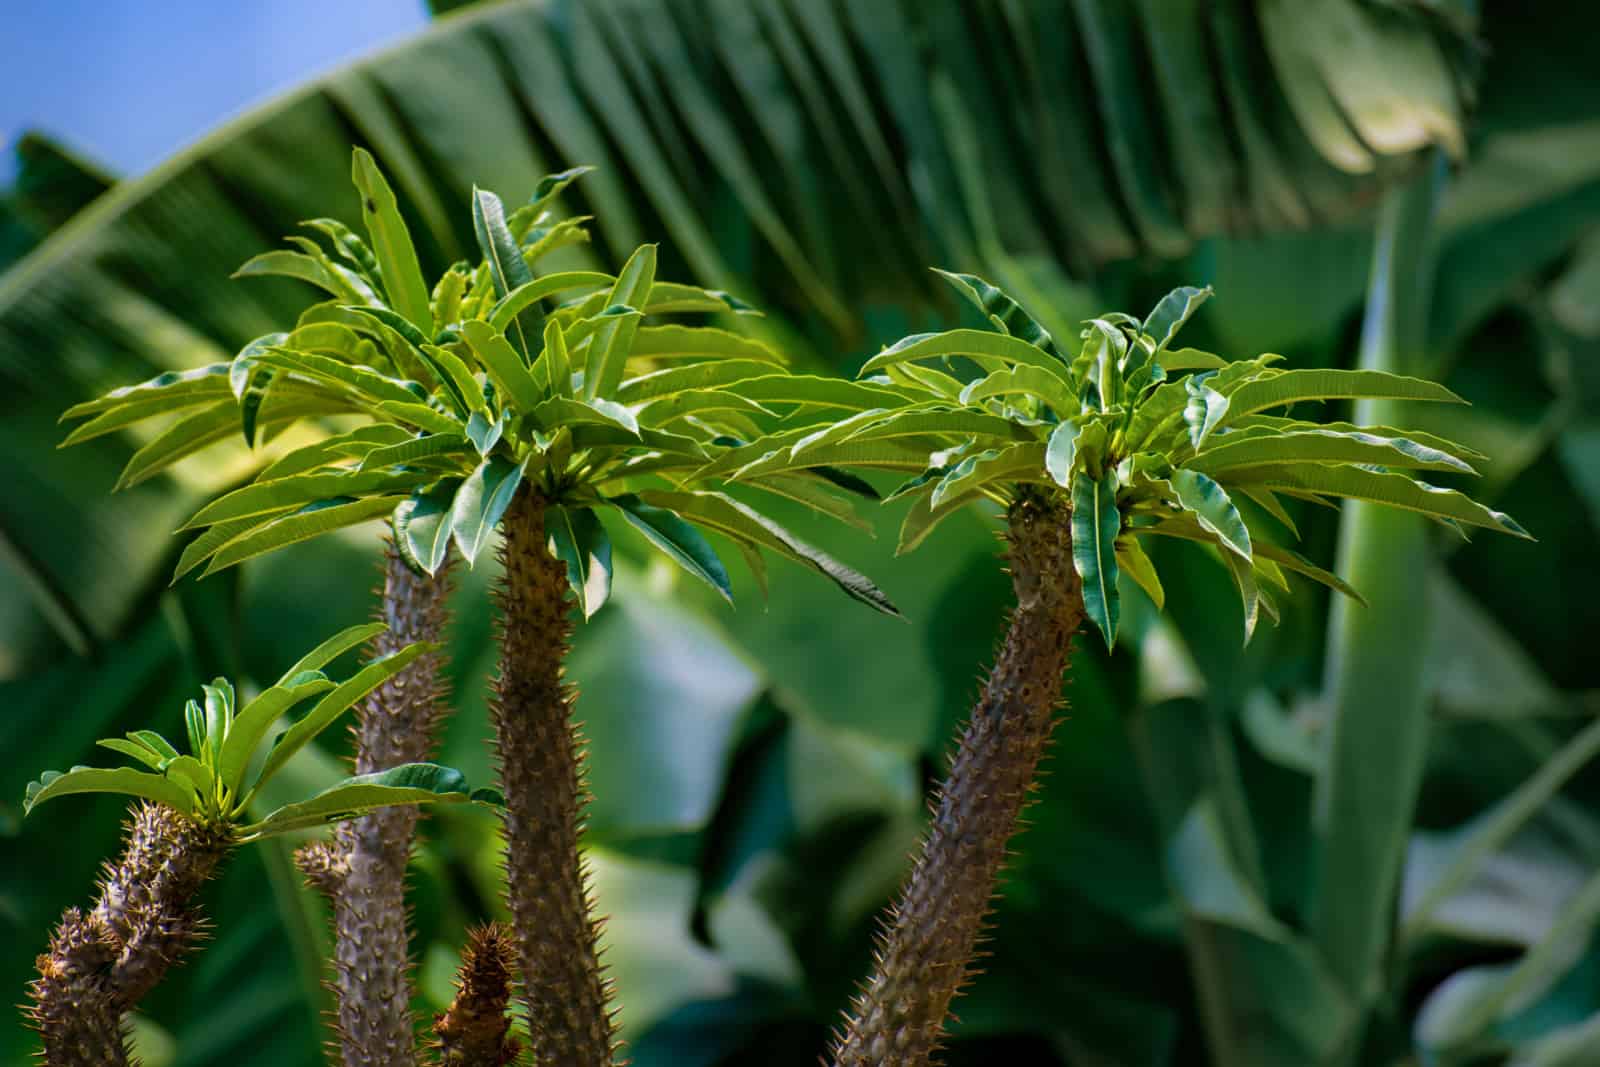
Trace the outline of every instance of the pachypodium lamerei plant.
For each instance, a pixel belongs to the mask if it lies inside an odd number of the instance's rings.
[[[924,1064],[939,1044],[949,1003],[966,979],[998,871],[1056,720],[1070,640],[1087,617],[1110,647],[1119,632],[1119,580],[1124,573],[1161,607],[1163,587],[1140,542],[1147,536],[1175,537],[1209,546],[1228,569],[1241,593],[1246,641],[1260,613],[1277,614],[1273,591],[1287,592],[1289,571],[1355,596],[1341,579],[1271,539],[1271,524],[1298,536],[1282,497],[1328,503],[1344,498],[1418,511],[1454,528],[1480,527],[1527,537],[1514,521],[1459,492],[1415,480],[1410,471],[1472,472],[1473,449],[1429,434],[1386,427],[1314,422],[1272,412],[1303,402],[1360,397],[1459,403],[1457,395],[1433,382],[1372,371],[1282,369],[1274,354],[1235,362],[1172,342],[1212,291],[1186,287],[1168,294],[1143,321],[1117,312],[1088,321],[1074,350],[1056,340],[1007,295],[976,276],[947,274],[946,278],[984,313],[994,330],[963,329],[908,337],[867,361],[857,386],[877,393],[830,427],[776,434],[712,465],[734,482],[827,464],[898,470],[916,475],[890,497],[912,498],[899,541],[902,552],[918,545],[939,522],[975,500],[992,500],[1005,508],[1011,573],[1017,601],[1005,639],[941,788],[924,846],[886,925],[873,972],[837,1039],[833,1061],[842,1067]]]
[[[573,270],[535,277],[533,263],[552,247],[584,239],[583,219],[551,220],[547,205],[582,169],[543,181],[529,204],[510,213],[492,192],[474,191],[471,213],[483,261],[455,265],[428,291],[391,191],[358,153],[357,168],[372,247],[331,219],[312,224],[332,241],[332,256],[311,240],[251,261],[243,273],[285,273],[324,287],[334,299],[309,308],[292,331],[257,339],[229,363],[159,378],[75,408],[68,415],[94,417],[68,439],[77,441],[179,405],[194,409],[133,456],[123,481],[137,481],[229,431],[243,413],[246,438],[277,431],[311,414],[359,414],[364,423],[288,452],[244,487],[204,507],[188,525],[205,530],[182,553],[179,575],[205,564],[207,574],[268,551],[378,516],[391,515],[397,554],[421,575],[437,575],[454,550],[471,565],[501,531],[501,663],[492,710],[506,803],[508,891],[536,1062],[606,1064],[614,1058],[614,1029],[578,847],[584,803],[580,751],[562,672],[573,604],[590,616],[609,596],[613,560],[603,514],[616,516],[692,574],[731,600],[729,575],[701,528],[729,537],[762,580],[761,548],[804,563],[879,611],[895,610],[873,583],[795,537],[750,503],[725,493],[702,470],[717,457],[783,425],[814,425],[837,404],[826,380],[791,375],[771,347],[736,332],[660,320],[680,314],[749,314],[752,310],[723,293],[657,280],[655,246],[640,247],[617,275]],[[825,466],[750,481],[837,519],[854,517],[838,489],[875,496],[865,482]],[[346,1063],[370,1061],[346,1036]]]
[[[147,728],[98,743],[142,765],[116,768],[76,767],[64,773],[48,772],[26,789],[25,813],[54,797],[85,793],[118,793],[138,798],[121,860],[105,865],[98,901],[88,914],[69,908],[39,961],[40,977],[33,983],[31,1016],[43,1039],[43,1062],[56,1067],[128,1063],[123,1018],[194,943],[201,921],[190,901],[231,848],[259,839],[345,820],[385,807],[474,800],[499,804],[499,794],[484,789],[470,793],[460,772],[431,763],[410,763],[376,774],[350,776],[308,798],[252,818],[251,809],[262,789],[294,756],[353,705],[430,649],[420,643],[368,664],[342,682],[331,679],[322,668],[382,629],[373,623],[341,631],[304,656],[259,696],[239,706],[233,686],[221,677],[203,687],[203,701],[189,701],[185,709],[188,753]],[[287,715],[311,698],[321,698],[263,749],[262,742]]]

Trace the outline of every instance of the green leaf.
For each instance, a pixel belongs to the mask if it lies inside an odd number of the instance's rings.
[[[239,267],[231,277],[238,278],[257,276],[282,276],[295,278],[318,287],[345,303],[354,303],[363,301],[363,294],[328,263],[316,256],[279,249],[256,255]]]
[[[1256,559],[1266,559],[1284,568],[1311,579],[1362,604],[1367,603],[1359,592],[1338,576],[1317,566],[1298,553],[1270,543],[1258,537],[1252,540],[1252,556]],[[1215,545],[1217,540],[1216,535],[1204,529],[1194,520],[1186,515],[1165,520],[1156,525],[1138,528],[1138,533],[1173,537]]]
[[[1224,551],[1218,554],[1233,578],[1240,594],[1243,614],[1244,642],[1248,644],[1256,627],[1263,598],[1255,580],[1253,568],[1247,560],[1230,551]]]
[[[583,399],[591,400],[597,397],[611,398],[621,381],[625,364],[639,328],[639,315],[623,314],[605,317],[593,336],[584,370]],[[608,307],[636,308],[642,306],[653,285],[657,259],[657,247],[652,244],[640,246],[625,264],[606,299]]]
[[[1213,474],[1245,467],[1289,463],[1336,463],[1375,464],[1396,468],[1426,470],[1445,470],[1471,474],[1477,473],[1468,463],[1448,453],[1404,437],[1385,437],[1358,430],[1344,431],[1316,428],[1288,432],[1265,429],[1256,437],[1255,431],[1245,430],[1213,438],[1213,445],[1185,465]]]
[[[460,481],[452,479],[441,483],[426,492],[418,492],[396,506],[393,517],[396,547],[407,564],[420,573],[436,576],[448,556],[452,533],[450,518],[454,500]]]
[[[323,790],[307,800],[280,807],[257,822],[241,828],[238,835],[243,842],[335,822],[388,806],[439,802],[460,803],[475,799],[468,791],[465,777],[458,770],[430,763],[408,763],[379,772],[349,777]]]
[[[506,225],[503,203],[497,194],[473,186],[472,203],[474,232],[497,298],[502,299],[533,280],[531,271],[522,256],[520,247]],[[509,323],[507,332],[514,331],[521,350],[526,353],[529,347],[514,315]]]
[[[1351,467],[1329,467],[1310,464],[1292,466],[1251,468],[1236,472],[1230,482],[1296,494],[1327,495],[1367,501],[1417,512],[1439,520],[1447,519],[1532,540],[1532,536],[1508,515],[1480,504],[1458,491],[1436,487],[1403,475]]]
[[[454,539],[464,558],[472,565],[512,501],[523,480],[523,465],[501,456],[494,456],[484,460],[462,484],[456,492],[451,514],[450,525]]]
[[[810,567],[830,580],[847,595],[882,613],[897,617],[901,614],[886,595],[868,578],[795,537],[785,528],[749,505],[721,493],[644,490],[639,496],[644,500],[692,517],[701,524],[726,535],[740,544],[763,547]]]
[[[436,647],[425,643],[415,643],[366,665],[354,675],[324,695],[318,703],[275,742],[257,778],[240,801],[240,807],[282,768],[291,757],[334,722],[341,714],[404,669],[419,656],[431,651]]]
[[[230,392],[229,377],[232,362],[219,362],[186,371],[168,371],[141,383],[114,389],[100,397],[73,405],[59,416],[62,421],[105,413],[128,404],[159,400],[175,409],[186,405],[221,399]]]
[[[550,551],[565,565],[569,582],[585,618],[590,618],[608,599],[611,587],[612,567],[611,544],[603,525],[592,509],[584,507],[553,506],[546,509],[544,519]]]
[[[1115,502],[1115,478],[1110,473],[1097,481],[1081,471],[1073,480],[1071,517],[1074,567],[1082,580],[1082,594],[1087,616],[1101,632],[1109,649],[1114,646],[1120,615],[1117,562],[1115,556],[1115,542],[1121,527],[1121,517]]]
[[[1243,382],[1228,391],[1230,419],[1237,419],[1268,409],[1304,401],[1317,401],[1333,399],[1383,399],[1465,403],[1457,394],[1432,381],[1372,370],[1308,369],[1275,372]]]
[[[679,393],[705,390],[745,380],[772,376],[774,367],[769,363],[750,360],[730,360],[712,361],[657,371],[624,380],[616,392],[618,402],[633,405],[655,399],[673,396]]]
[[[296,684],[304,680],[300,676],[307,672],[318,671],[338,657],[387,629],[386,624],[374,622],[355,625],[335,633],[309,652],[304,655],[285,671],[275,684],[281,686]]]
[[[1192,348],[1185,348],[1176,350],[1167,349],[1159,352],[1156,360],[1164,370],[1170,373],[1197,370],[1218,370],[1228,365],[1228,361],[1215,354]]]
[[[1054,481],[1062,487],[1069,487],[1071,483],[1071,473],[1074,461],[1076,440],[1080,429],[1077,424],[1070,422],[1062,422],[1052,431],[1047,443],[1045,458],[1046,470]]]
[[[194,796],[181,785],[161,775],[127,768],[105,769],[77,766],[64,773],[48,771],[25,788],[24,815],[28,814],[39,804],[59,796],[86,793],[117,793],[139,797],[160,803],[186,813],[194,811]]]
[[[1189,439],[1193,448],[1198,452],[1229,410],[1230,400],[1207,384],[1208,375],[1202,374],[1186,379],[1185,384],[1188,398],[1182,415],[1189,431]]]
[[[1214,533],[1222,544],[1248,561],[1252,558],[1251,537],[1243,519],[1227,493],[1215,480],[1195,470],[1179,469],[1171,474],[1169,481],[1178,500],[1185,510],[1194,514],[1202,528]]]
[[[544,399],[544,393],[526,364],[513,346],[496,328],[485,322],[473,319],[462,323],[462,332],[474,354],[502,397],[510,401],[519,413],[529,412]]]
[[[378,493],[412,489],[432,477],[424,472],[376,470],[370,471],[310,473],[250,484],[218,499],[200,510],[179,529],[186,530],[275,511],[341,496],[360,497]]]
[[[957,410],[913,410],[890,413],[879,420],[853,430],[842,439],[846,441],[864,441],[933,435],[968,436],[1005,442],[1029,441],[1034,437],[1030,432],[1009,419],[982,412]],[[804,451],[797,445],[793,451]]]
[[[475,413],[487,414],[488,410],[481,386],[465,363],[456,353],[447,348],[425,343],[418,350],[429,368],[440,380],[448,394],[455,400],[462,414]]]
[[[426,431],[439,434],[464,435],[464,424],[456,419],[433,409],[422,403],[390,401],[382,401],[374,406],[377,412],[395,421]]]
[[[502,411],[501,415],[492,421],[482,412],[474,412],[466,423],[465,434],[480,456],[487,456],[501,439],[506,425],[506,413]]]
[[[731,584],[724,566],[710,545],[696,529],[672,510],[647,504],[637,495],[627,494],[608,499],[632,526],[683,568],[715,589],[731,604],[732,600]]]
[[[501,297],[489,310],[486,321],[497,331],[504,332],[522,311],[549,296],[576,288],[611,286],[615,279],[611,275],[593,271],[569,271],[542,276],[523,283]]]
[[[381,496],[363,500],[341,497],[309,505],[224,543],[213,555],[203,577],[263,554],[384,515],[402,498],[393,496]]]
[[[217,775],[229,792],[237,794],[251,757],[271,726],[292,707],[304,700],[336,688],[336,684],[315,668],[307,668],[267,689],[242,709],[227,732],[217,763]]]
[[[1115,552],[1120,574],[1128,576],[1148,595],[1158,611],[1164,608],[1165,594],[1154,565],[1145,552],[1137,537],[1131,531],[1124,531],[1115,541]]]
[[[552,320],[546,324],[541,360],[543,377],[547,382],[551,396],[561,398],[574,398],[573,372],[571,358],[563,329],[556,321]]]
[[[238,424],[238,416],[230,396],[224,401],[195,411],[176,422],[133,454],[121,473],[115,488],[119,490],[132,487],[165,470],[182,459],[232,435]],[[264,406],[259,421],[263,427],[273,426],[310,415],[342,413],[349,410],[349,404],[335,398],[293,396],[283,398],[271,397]]]
[[[231,684],[224,678],[218,677],[211,684],[202,686],[206,719],[207,763],[213,765],[219,757],[232,716],[234,696]]]
[[[147,746],[136,742],[117,738],[96,740],[97,745],[139,761],[152,770],[159,772],[166,763],[169,757],[165,757]]]
[[[666,360],[687,359],[701,360],[734,359],[754,361],[781,366],[786,362],[781,354],[760,341],[721,329],[673,324],[656,326],[640,326],[629,351],[631,357]]]
[[[1210,286],[1200,288],[1185,286],[1173,290],[1160,300],[1142,325],[1141,331],[1156,342],[1156,351],[1158,355],[1166,349],[1181,328],[1206,300],[1213,296],[1214,292]]]
[[[739,380],[733,390],[740,395],[762,404],[787,403],[861,410],[876,407],[900,407],[909,397],[905,391],[866,383],[816,376],[769,373],[765,376]]]
[[[930,505],[936,509],[946,497],[998,484],[1003,485],[1021,481],[1040,481],[1044,477],[1045,443],[1031,440],[967,456],[935,485],[930,498]]]
[[[529,414],[536,425],[547,433],[558,429],[587,423],[619,427],[636,437],[640,437],[640,427],[631,411],[619,404],[599,398],[592,401],[553,397],[537,405]]]
[[[1071,389],[1063,384],[1059,376],[1029,366],[1013,366],[992,371],[983,378],[969,383],[961,391],[958,398],[965,405],[996,396],[1025,395],[1038,399],[1063,417],[1077,413],[1081,406]]]
[[[721,290],[707,289],[685,284],[656,281],[650,289],[648,299],[641,309],[647,315],[689,312],[733,313],[740,315],[763,315],[759,309]]]
[[[434,328],[428,293],[409,232],[400,214],[394,193],[370,154],[358,147],[354,152],[353,177],[362,198],[363,216],[382,276],[389,301],[396,310],[425,335],[431,336]]]
[[[275,376],[272,370],[257,365],[257,357],[273,347],[287,340],[288,335],[281,333],[271,333],[255,339],[245,346],[235,358],[230,368],[230,387],[240,406],[242,431],[247,447],[254,447],[257,439],[257,422],[260,410]]]
[[[357,472],[373,472],[381,469],[412,464],[435,457],[464,456],[469,455],[469,440],[461,433],[433,433],[413,437],[409,436],[399,442],[374,448],[364,454],[357,468]],[[483,417],[475,412],[464,428],[469,435]]]
[[[419,383],[387,376],[367,366],[352,364],[331,357],[281,348],[272,348],[255,357],[256,364],[289,371],[316,381],[347,387],[361,397],[373,401],[387,400],[403,403],[415,403],[427,400],[428,390]]]
[[[1006,293],[976,275],[952,273],[933,267],[934,272],[951,284],[958,292],[976,306],[1002,332],[1016,337],[1060,358],[1051,334]]]
[[[1071,387],[1068,368],[1059,358],[1023,340],[1006,335],[967,329],[958,329],[940,333],[912,335],[885,349],[867,361],[859,373],[865,375],[901,362],[949,356],[963,356],[1001,360],[1012,364],[1035,367],[1057,377],[1069,391]]]

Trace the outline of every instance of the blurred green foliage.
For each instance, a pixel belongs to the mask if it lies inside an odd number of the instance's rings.
[[[205,677],[268,679],[314,634],[359,622],[371,611],[375,530],[168,588],[181,520],[258,463],[231,443],[110,499],[128,444],[113,437],[58,453],[57,412],[107,388],[227,357],[310,299],[290,280],[227,280],[239,263],[346,196],[350,142],[369,146],[395,180],[430,272],[472,245],[458,227],[472,182],[513,194],[566,164],[602,166],[571,203],[597,215],[600,245],[570,255],[610,266],[643,238],[661,237],[668,268],[771,309],[764,328],[842,373],[902,334],[961,322],[925,266],[980,272],[1069,322],[1102,307],[1145,308],[1175,283],[1217,287],[1188,342],[1235,356],[1279,350],[1293,367],[1353,363],[1379,190],[1422,169],[1410,153],[1348,175],[1326,159],[1387,136],[1374,122],[1400,112],[1449,145],[1448,107],[1480,53],[1455,36],[1465,4],[1364,0],[1329,6],[1371,21],[1386,43],[1284,26],[1282,4],[804,2],[800,0],[555,1],[470,8],[420,38],[244,117],[142,180],[110,186],[38,142],[56,177],[22,181],[1,204],[0,347],[0,452],[12,460],[0,506],[0,744],[0,979],[16,999],[59,909],[85,900],[120,817],[114,799],[47,807],[21,823],[22,786],[42,768],[83,762],[93,739],[140,725],[178,730],[183,696]],[[1130,590],[1118,653],[1081,642],[1048,776],[998,904],[987,971],[961,1000],[948,1062],[1101,1065],[1372,1063],[1582,1065],[1600,1026],[1595,735],[1600,669],[1591,644],[1600,609],[1600,91],[1588,52],[1596,17],[1573,0],[1527,9],[1497,0],[1480,13],[1481,77],[1427,242],[1426,369],[1475,405],[1417,413],[1416,424],[1493,455],[1482,494],[1541,540],[1428,541],[1422,585],[1435,622],[1420,655],[1427,730],[1397,915],[1370,989],[1343,986],[1310,936],[1319,871],[1313,800],[1326,734],[1327,597],[1306,588],[1244,649],[1228,576],[1202,554],[1159,545],[1169,610],[1161,620]],[[616,598],[580,630],[573,664],[591,745],[593,863],[632,1053],[637,1064],[812,1063],[869,955],[872,918],[903,874],[931,781],[998,636],[1008,592],[990,521],[975,511],[944,524],[916,556],[892,558],[897,511],[884,508],[872,543],[778,514],[881,582],[910,624],[843,607],[833,591],[780,564],[766,611],[751,588],[732,611],[619,538]],[[319,1059],[326,915],[275,841],[244,854],[205,899],[218,936],[145,1004],[148,1063],[311,1064]],[[485,820],[438,812],[412,875],[420,1007],[441,1010],[464,926],[499,909],[497,845]],[[484,781],[490,618],[468,607],[452,634],[457,709],[440,760]],[[1339,517],[1311,509],[1295,513],[1311,557],[1333,562]],[[342,772],[333,748],[291,765],[285,788],[310,789]],[[0,1060],[21,1062],[29,1035],[0,1023]],[[482,606],[488,563],[467,575],[458,603]],[[1361,112],[1340,72],[1362,71],[1375,92]]]

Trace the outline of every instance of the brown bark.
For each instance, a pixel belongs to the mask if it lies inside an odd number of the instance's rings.
[[[122,857],[103,868],[99,898],[89,915],[69,908],[52,937],[49,950],[37,959],[40,977],[32,983],[30,1015],[44,1042],[40,1061],[48,1067],[103,1067],[129,1063],[122,1020],[159,982],[169,968],[199,939],[202,923],[189,901],[213,872],[231,843],[226,831],[205,825],[162,805],[143,803],[132,812]]]
[[[932,821],[908,882],[886,919],[872,976],[855,1000],[832,1054],[835,1067],[918,1067],[927,1063],[940,1044],[950,1002],[970,976],[974,952],[1017,819],[1034,786],[1035,772],[1055,724],[1070,641],[1084,618],[1079,581],[1072,563],[1068,509],[1030,493],[1013,505],[1009,515],[1010,566],[1017,602],[1004,643],[973,710],[948,775],[933,806]]]
[[[437,1017],[434,1028],[439,1067],[503,1067],[515,1061],[518,1045],[509,1035],[510,1019],[506,1012],[513,992],[516,946],[509,929],[495,922],[470,931],[457,976],[457,992],[448,1011]]]
[[[298,858],[306,877],[329,897],[334,909],[338,1041],[345,1067],[407,1067],[416,1063],[405,876],[414,845],[418,811],[408,805],[388,808],[338,826],[332,847],[307,846]],[[370,694],[359,708],[352,729],[355,742],[355,774],[366,774],[429,758],[436,746],[438,726],[446,710],[445,656],[440,652],[421,656]],[[449,565],[435,578],[415,573],[391,545],[387,547],[379,619],[389,627],[371,640],[367,652],[374,659],[420,641],[439,642],[448,618]]]
[[[608,1005],[610,990],[596,953],[598,927],[578,846],[587,799],[583,781],[581,740],[571,715],[574,693],[561,679],[571,631],[570,602],[564,566],[547,550],[543,519],[544,501],[525,486],[504,517],[501,551],[504,573],[497,594],[502,657],[491,708],[506,804],[504,819],[509,904],[518,943],[533,1062],[540,1067],[601,1067],[612,1063],[617,1039]]]

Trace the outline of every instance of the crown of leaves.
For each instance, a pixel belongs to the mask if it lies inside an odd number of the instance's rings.
[[[302,236],[245,264],[238,274],[295,276],[330,295],[301,314],[293,329],[255,339],[232,360],[122,388],[68,410],[63,418],[87,418],[64,442],[73,444],[178,410],[180,416],[132,455],[118,486],[133,485],[240,428],[251,445],[307,417],[357,414],[363,424],[290,451],[262,470],[252,483],[203,507],[185,527],[202,530],[179,559],[178,577],[204,564],[206,575],[266,552],[380,516],[391,515],[398,547],[412,567],[435,574],[454,545],[470,563],[480,555],[519,489],[526,484],[543,500],[550,548],[564,563],[580,607],[591,615],[609,595],[612,561],[602,511],[617,515],[678,564],[731,600],[728,571],[700,530],[713,530],[734,542],[764,587],[763,549],[808,565],[878,611],[897,613],[874,583],[798,538],[750,503],[720,491],[704,471],[716,457],[785,424],[814,425],[832,411],[813,378],[789,374],[782,357],[762,341],[724,329],[672,320],[684,314],[751,315],[754,310],[724,292],[657,280],[657,248],[641,246],[616,275],[582,269],[535,275],[539,260],[551,251],[588,239],[584,218],[555,218],[552,200],[590,167],[544,178],[528,203],[507,214],[498,195],[474,189],[471,212],[482,262],[454,264],[429,291],[395,196],[369,154],[356,150],[353,175],[362,200],[367,240],[332,218],[307,223],[327,244]],[[877,497],[859,478],[824,467],[755,480],[752,484],[844,521],[859,521],[840,492]]]
[[[262,787],[296,754],[348,709],[433,646],[415,643],[368,664],[344,681],[335,682],[322,670],[334,659],[386,629],[382,624],[367,624],[340,631],[300,659],[260,695],[239,708],[234,687],[222,677],[203,687],[203,701],[190,700],[184,709],[189,753],[182,753],[158,732],[143,729],[97,743],[132,759],[147,769],[75,767],[65,773],[47,772],[25,789],[25,813],[51,798],[80,793],[120,793],[161,803],[214,826],[227,828],[237,843],[356,817],[377,808],[399,804],[480,802],[502,804],[499,793],[485,788],[470,792],[460,771],[428,762],[404,764],[381,772],[348,777],[305,800],[280,807],[254,822],[245,822],[247,809]],[[312,697],[321,698],[274,740],[258,762],[262,741],[281,718]]]
[[[732,451],[707,467],[735,483],[827,465],[895,470],[916,474],[886,499],[913,498],[899,538],[901,552],[916,547],[944,518],[979,498],[1007,504],[1024,485],[1065,494],[1070,504],[1075,567],[1082,578],[1086,611],[1111,646],[1121,618],[1117,580],[1124,572],[1162,606],[1163,587],[1139,540],[1150,534],[1210,544],[1228,568],[1242,596],[1246,641],[1261,611],[1278,615],[1270,587],[1287,592],[1286,570],[1357,597],[1345,582],[1267,536],[1268,521],[1299,536],[1281,496],[1325,503],[1344,497],[1414,511],[1462,532],[1473,526],[1529,537],[1515,521],[1458,491],[1417,480],[1410,471],[1475,472],[1470,461],[1486,458],[1464,445],[1424,432],[1337,422],[1319,423],[1273,413],[1301,402],[1365,398],[1462,403],[1461,398],[1437,383],[1373,370],[1281,369],[1276,354],[1231,362],[1213,353],[1172,346],[1178,332],[1213,291],[1189,286],[1172,291],[1142,320],[1115,312],[1085,322],[1076,349],[1061,344],[1013,299],[980,277],[939,272],[982,311],[994,330],[961,329],[907,337],[868,360],[857,383],[839,383],[833,397],[849,414],[823,429],[798,427]]]

